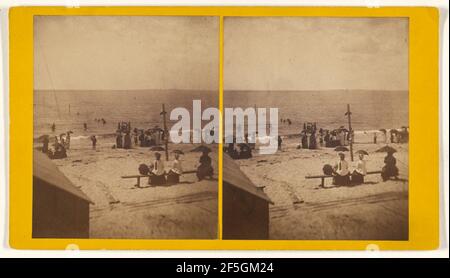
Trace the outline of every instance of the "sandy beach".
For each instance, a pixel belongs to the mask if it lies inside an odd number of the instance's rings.
[[[334,164],[337,160],[337,152],[330,148],[323,148],[315,150],[296,149],[299,142],[299,138],[284,138],[282,150],[272,155],[261,155],[255,152],[253,158],[246,160],[236,160],[240,165],[241,170],[259,187],[264,187],[264,190],[274,203],[270,208],[270,224],[269,231],[270,239],[303,239],[332,240],[336,239],[369,240],[408,240],[408,144],[388,144],[398,150],[395,154],[400,174],[398,180],[391,180],[383,182],[379,174],[365,176],[365,183],[361,185],[337,187],[333,185],[331,178],[325,179],[325,188],[320,188],[320,179],[304,179],[308,175],[323,175],[322,168],[324,164]],[[376,150],[386,145],[383,141],[377,144],[369,143],[354,143],[354,150],[366,150],[369,154],[366,158],[368,171],[377,171],[382,169],[385,153],[377,153]],[[346,152],[347,160],[350,164],[350,153]]]
[[[212,180],[207,179],[198,182],[195,174],[183,174],[179,184],[167,186],[151,186],[147,184],[147,179],[141,179],[141,188],[135,188],[136,179],[122,179],[121,176],[138,174],[138,166],[142,163],[150,164],[154,157],[153,152],[146,148],[136,147],[128,150],[122,149],[112,149],[114,138],[103,138],[98,141],[96,150],[91,149],[90,140],[72,140],[67,159],[52,160],[64,174],[96,204],[90,206],[90,238],[165,239],[212,239],[217,238],[217,214],[218,210],[217,193],[217,147],[209,145],[212,150],[210,154],[216,174]],[[186,154],[180,157],[185,171],[195,170],[201,153],[190,151],[197,146],[192,144],[169,145],[169,150],[180,149]],[[165,166],[168,171],[174,154],[170,154],[170,159]]]

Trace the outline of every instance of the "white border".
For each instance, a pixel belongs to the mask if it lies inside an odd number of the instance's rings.
[[[84,0],[75,0],[45,1],[33,0],[23,1],[3,0],[0,4],[0,38],[1,42],[0,71],[0,194],[0,258],[9,257],[57,257],[70,258],[77,257],[81,258],[100,257],[106,258],[119,257],[135,257],[150,258],[173,257],[217,257],[221,258],[234,257],[271,258],[269,257],[328,258],[338,257],[357,258],[366,257],[370,258],[391,257],[438,257],[449,258],[449,249],[448,245],[449,233],[449,92],[449,34],[448,17],[449,3],[445,0],[415,0],[411,1],[391,0],[367,0],[363,1],[351,0],[330,1],[320,0],[313,1],[289,0],[215,0],[188,0],[184,1],[170,0],[161,1],[143,0],[131,0],[127,1],[113,0],[106,1]],[[290,251],[154,251],[50,251],[15,250],[8,247],[8,185],[9,130],[8,63],[8,8],[14,6],[48,6],[54,6],[147,6],[151,5],[156,6],[367,6],[371,7],[386,6],[432,6],[440,8],[441,21],[440,26],[441,56],[440,65],[441,69],[440,92],[440,98],[441,162],[441,245],[438,250],[430,251]]]

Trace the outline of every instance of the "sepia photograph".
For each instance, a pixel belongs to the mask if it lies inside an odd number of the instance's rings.
[[[235,134],[227,133],[224,142],[223,203],[223,239],[318,240],[408,240],[409,116],[409,48],[409,18],[271,17],[224,17],[224,107],[235,109],[234,120],[225,121],[225,128],[234,126]],[[274,146],[273,152],[260,151],[269,144]]]
[[[218,239],[218,145],[195,141],[173,142],[172,137],[178,132],[173,127],[179,119],[172,114],[179,107],[193,114],[193,106],[198,103],[205,107],[219,107],[219,21],[217,17],[196,16],[34,16],[34,88],[33,189],[32,238],[94,238],[117,239]],[[190,137],[205,131],[203,127],[208,123],[202,119],[182,130]],[[219,134],[216,129],[209,129],[209,135]]]

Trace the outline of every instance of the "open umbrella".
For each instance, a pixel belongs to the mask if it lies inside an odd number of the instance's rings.
[[[392,147],[386,145],[386,146],[383,147],[377,150],[376,151],[376,152],[380,152],[393,153],[397,152],[396,149],[395,149]]]
[[[154,146],[150,148],[150,151],[164,151],[165,149],[163,147],[159,146]]]
[[[355,152],[358,154],[369,155],[367,151],[363,150],[359,150]]]
[[[203,145],[199,146],[191,150],[191,152],[205,152],[203,151],[211,152],[211,149],[210,148]]]
[[[176,149],[178,150],[174,150],[173,153],[180,154],[180,155],[184,155],[184,152],[180,150]]]
[[[378,130],[384,133],[388,132],[387,131],[386,129],[380,129]]]
[[[343,146],[339,146],[337,147],[333,150],[342,152],[345,151],[349,151],[349,149]]]
[[[49,139],[49,135],[40,135],[42,136],[38,137],[38,142],[42,142],[47,139],[48,140]]]

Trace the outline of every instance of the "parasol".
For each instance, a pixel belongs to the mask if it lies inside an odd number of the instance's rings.
[[[154,146],[150,148],[150,151],[164,151],[165,149],[163,147],[159,146]]]
[[[383,147],[377,150],[376,151],[376,152],[380,152],[393,153],[397,152],[396,149],[395,149],[392,147],[386,145],[386,146]]]
[[[199,146],[191,150],[191,152],[211,152],[211,149],[210,148],[203,145]]]
[[[343,146],[339,146],[337,147],[333,150],[341,152],[345,151],[349,151],[349,149]]]

